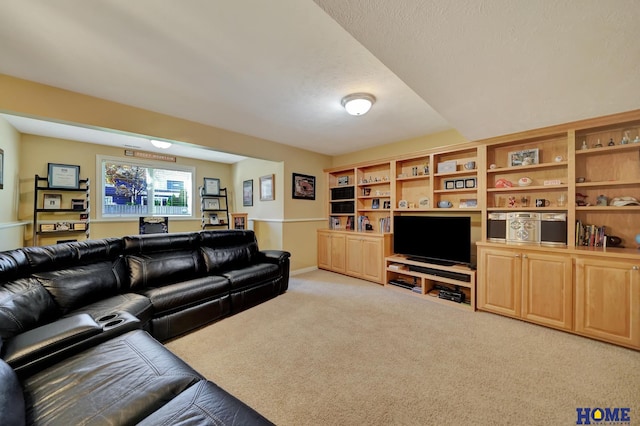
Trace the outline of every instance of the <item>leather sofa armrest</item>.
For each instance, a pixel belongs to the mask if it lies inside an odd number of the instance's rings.
[[[16,371],[36,361],[76,343],[87,339],[102,332],[103,328],[88,314],[79,314],[74,316],[63,318],[56,321],[30,330],[15,336],[5,343],[4,360]]]
[[[278,250],[263,250],[259,252],[260,254],[261,260],[268,263],[281,264],[290,258],[290,253],[286,251]]]

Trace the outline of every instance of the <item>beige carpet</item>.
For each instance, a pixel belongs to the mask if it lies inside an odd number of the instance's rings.
[[[284,295],[168,343],[168,347],[201,373],[245,402],[279,425],[481,425],[488,424],[539,425],[576,425],[576,407],[631,407],[631,424],[640,424],[640,352],[611,345],[488,313],[473,313],[423,300],[367,282],[324,271],[315,271],[291,278],[289,291]]]

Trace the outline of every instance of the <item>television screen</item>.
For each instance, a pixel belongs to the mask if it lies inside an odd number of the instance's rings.
[[[471,264],[471,218],[458,216],[394,216],[393,251],[397,254],[405,255],[416,260],[442,264]]]

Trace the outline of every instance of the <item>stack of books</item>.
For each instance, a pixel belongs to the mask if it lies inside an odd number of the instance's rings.
[[[576,224],[575,246],[602,247],[606,247],[606,226],[600,226],[588,224],[583,224],[579,219]]]

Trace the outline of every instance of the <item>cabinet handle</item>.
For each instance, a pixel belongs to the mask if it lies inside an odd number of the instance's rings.
[[[632,270],[637,271],[640,269],[640,267],[636,266],[634,266],[633,265]]]
[[[525,259],[529,258],[528,257],[525,253],[522,257]]]
[[[519,258],[520,256],[520,254],[515,254],[514,257]]]

